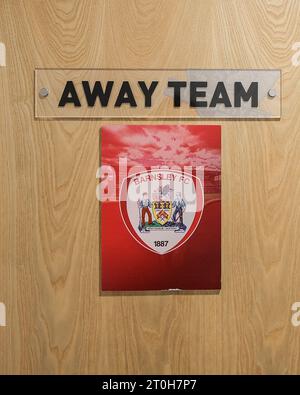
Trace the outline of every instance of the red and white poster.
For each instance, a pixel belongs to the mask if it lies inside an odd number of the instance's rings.
[[[102,258],[101,277],[102,291],[143,291],[166,290],[219,290],[221,285],[221,126],[171,125],[114,125],[101,128],[101,162],[99,187],[101,204],[101,250]]]

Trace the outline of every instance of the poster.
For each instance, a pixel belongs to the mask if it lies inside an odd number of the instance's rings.
[[[112,125],[101,128],[101,174],[100,178],[101,224],[101,291],[128,291],[219,290],[221,286],[221,127],[212,125]]]

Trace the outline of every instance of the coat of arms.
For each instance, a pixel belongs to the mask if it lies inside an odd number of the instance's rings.
[[[123,183],[120,192],[120,206],[122,217],[127,228],[135,239],[143,246],[152,251],[160,254],[164,254],[178,248],[190,238],[200,221],[204,205],[203,188],[201,181],[196,177],[190,174],[178,171],[161,169],[163,170],[153,170],[128,177]]]

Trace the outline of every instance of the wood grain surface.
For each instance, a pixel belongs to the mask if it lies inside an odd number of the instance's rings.
[[[292,45],[300,39],[300,0],[164,0],[105,0],[56,1],[52,0],[0,0],[0,41],[6,44],[7,67],[0,68],[0,230],[0,301],[7,305],[7,327],[0,327],[0,373],[69,373],[125,373],[187,373],[300,373],[300,329],[291,325],[291,304],[300,299],[300,115],[300,68],[292,65]],[[96,199],[96,172],[99,162],[99,130],[102,120],[34,120],[34,71],[36,67],[69,68],[118,68],[281,68],[283,81],[282,116],[281,121],[209,121],[222,125],[223,136],[222,215],[222,290],[220,295],[133,295],[99,296],[99,204]]]

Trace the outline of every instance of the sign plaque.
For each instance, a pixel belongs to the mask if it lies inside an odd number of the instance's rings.
[[[281,112],[281,75],[280,70],[214,70],[192,69],[182,70],[90,69],[37,69],[35,73],[35,117],[40,118],[88,118],[111,119],[180,119],[217,118],[255,118],[259,119],[280,118]]]

